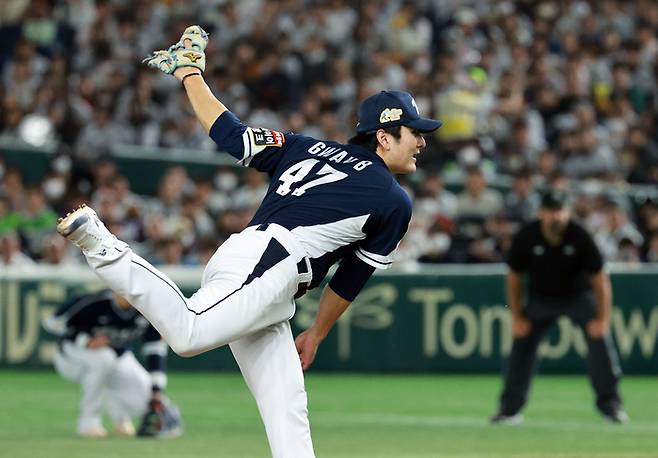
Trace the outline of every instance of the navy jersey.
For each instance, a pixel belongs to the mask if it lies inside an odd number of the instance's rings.
[[[349,255],[374,268],[387,269],[392,263],[392,256],[407,229],[411,215],[412,202],[378,155],[360,145],[347,145],[329,141],[321,141],[307,136],[249,127],[240,122],[231,112],[224,112],[213,124],[209,134],[220,148],[233,156],[243,164],[267,173],[271,178],[267,194],[250,224],[276,223],[289,229],[302,244],[309,255],[313,269],[312,288],[323,279],[331,265]]]
[[[60,342],[69,341],[84,345],[91,338],[102,335],[107,337],[111,340],[109,345],[119,356],[127,350],[139,339],[143,342],[142,350],[146,361],[146,368],[153,376],[157,373],[161,373],[159,379],[164,379],[164,374],[166,361],[167,347],[156,329],[134,308],[123,309],[118,306],[114,299],[113,293],[109,290],[104,290],[97,293],[84,295],[73,298],[61,306],[52,317],[44,321],[44,329],[60,337]]]

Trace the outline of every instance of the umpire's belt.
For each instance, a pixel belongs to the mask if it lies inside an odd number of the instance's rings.
[[[302,297],[307,292],[312,280],[312,271],[310,261],[308,256],[303,256],[297,264],[297,269],[299,277],[298,289],[294,296],[295,299]],[[293,243],[298,250],[299,251],[303,250],[299,246],[299,242],[295,240],[293,235],[285,228],[277,224],[264,223],[256,226],[256,231],[266,231],[269,229],[273,231],[275,236],[279,235],[276,239],[283,243],[285,248],[289,251],[288,246]],[[289,253],[289,254],[294,256],[297,253]]]

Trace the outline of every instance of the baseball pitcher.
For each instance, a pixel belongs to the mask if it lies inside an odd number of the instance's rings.
[[[199,26],[191,26],[169,50],[156,52],[146,60],[148,65],[175,76],[182,83],[198,119],[221,150],[230,154],[241,164],[267,173],[271,180],[267,194],[249,226],[223,243],[206,266],[200,290],[187,299],[175,284],[108,231],[92,209],[83,206],[62,219],[57,230],[82,249],[90,266],[106,284],[129,300],[154,325],[177,354],[191,356],[228,344],[258,405],[274,457],[302,458],[314,456],[308,417],[303,372],[313,361],[318,346],[376,269],[389,269],[397,246],[407,229],[411,214],[411,200],[397,182],[393,174],[414,172],[416,157],[426,145],[422,134],[436,130],[442,123],[421,117],[413,98],[406,92],[384,91],[367,98],[359,108],[357,134],[348,145],[244,124],[211,93],[203,78],[207,35]],[[294,341],[289,322],[295,311],[294,299],[319,284],[334,263],[341,263],[321,296],[316,322]]]

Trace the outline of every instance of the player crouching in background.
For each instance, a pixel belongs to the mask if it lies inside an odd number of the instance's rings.
[[[167,384],[166,367],[167,346],[158,333],[141,314],[124,299],[107,289],[96,293],[74,297],[43,322],[44,329],[60,337],[54,357],[55,368],[62,377],[81,385],[82,393],[77,429],[78,436],[89,438],[100,438],[109,435],[102,423],[102,414],[105,407],[111,419],[116,434],[124,436],[161,437],[176,437],[182,433],[182,425],[178,408],[161,393]],[[130,348],[137,339],[143,340],[142,350],[147,370],[138,362]],[[130,417],[144,415],[140,428],[137,432]]]

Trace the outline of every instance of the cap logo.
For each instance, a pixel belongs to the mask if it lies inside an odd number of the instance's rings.
[[[412,105],[415,109],[417,114],[419,115],[419,111],[418,107],[414,98],[412,96],[411,101]]]
[[[379,122],[384,123],[400,120],[404,110],[397,108],[387,108],[381,112]]]

